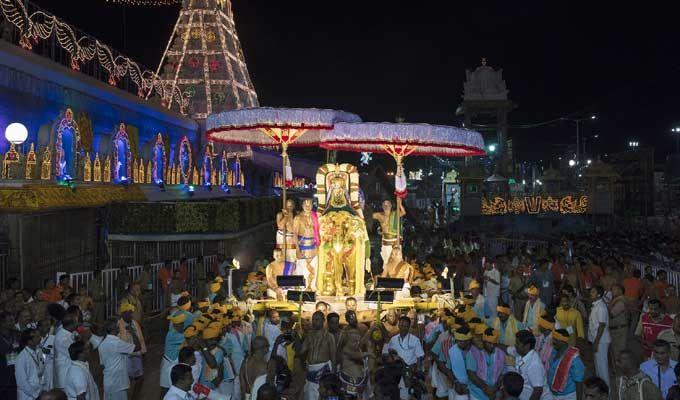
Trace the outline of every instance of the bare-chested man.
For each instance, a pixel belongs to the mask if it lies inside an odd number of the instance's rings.
[[[258,336],[253,339],[252,349],[252,353],[246,360],[241,369],[239,377],[242,396],[241,397],[242,400],[255,400],[257,396],[257,389],[266,382],[268,369],[268,361],[266,357],[269,349],[269,344],[266,338],[262,336]]]
[[[347,297],[345,301],[345,311],[354,311],[358,324],[358,328],[362,334],[362,335],[366,333],[370,324],[375,321],[375,313],[373,310],[357,311],[357,302],[356,298],[352,297]],[[349,324],[348,323],[345,318],[345,315],[341,315],[340,324],[344,326]]]
[[[308,290],[312,290],[316,289],[316,285],[315,278],[318,264],[319,226],[318,219],[315,211],[312,210],[313,204],[312,199],[308,198],[302,201],[302,212],[295,216],[293,224],[294,238],[297,242],[296,265],[296,274],[304,276],[306,281]]]
[[[396,298],[406,298],[411,297],[410,290],[414,272],[414,268],[402,259],[402,253],[401,248],[395,247],[391,253],[388,263],[383,268],[382,277],[397,278],[403,279],[405,284],[401,290],[395,293]]]
[[[384,200],[382,205],[384,211],[373,213],[373,219],[377,220],[380,224],[382,233],[382,239],[381,256],[383,261],[383,265],[387,264],[392,250],[395,246],[399,246],[398,239],[398,229],[401,225],[398,220],[406,214],[405,207],[400,206],[398,218],[396,211],[392,211],[392,204],[390,200]]]
[[[280,275],[284,275],[284,265],[282,255],[282,250],[276,248],[273,252],[274,261],[267,265],[266,270],[266,277],[268,286],[267,291],[267,296],[270,298],[274,298],[279,301],[284,300],[283,294],[283,290],[279,288],[276,280],[276,277]]]
[[[398,318],[396,311],[393,309],[387,310],[387,312],[384,324],[383,325],[384,329],[388,332],[388,336],[385,340],[389,340],[393,336],[397,335],[399,333]]]
[[[334,337],[324,329],[323,330],[325,319],[323,312],[316,311],[312,317],[312,325],[311,330],[306,332],[303,342],[301,352],[301,357],[305,358],[307,363],[307,380],[304,389],[304,400],[317,400],[319,397],[319,383],[320,379],[323,375],[332,371],[337,349]]]
[[[287,199],[285,208],[278,213],[276,217],[277,228],[276,241],[276,247],[283,250],[284,238],[284,231],[285,229],[286,245],[285,263],[284,274],[289,276],[294,271],[296,262],[296,241],[294,238],[294,217],[295,203],[293,199]]]
[[[348,310],[345,314],[345,318],[348,324],[346,328],[341,333],[338,345],[338,354],[339,374],[343,392],[350,398],[361,398],[368,382],[368,358],[370,354],[367,350],[365,344],[362,340],[363,334],[359,329],[356,315],[354,311]]]

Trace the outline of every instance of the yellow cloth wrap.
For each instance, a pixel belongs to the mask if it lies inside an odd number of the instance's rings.
[[[177,307],[181,309],[181,310],[188,311],[191,309],[191,303],[190,301],[186,303]]]
[[[218,278],[217,276],[214,280],[214,282],[222,283],[224,282],[223,278],[218,276]]]
[[[477,280],[472,280],[469,285],[469,289],[471,290],[472,289],[478,288],[476,289],[482,288]]]
[[[197,336],[199,332],[199,329],[194,325],[190,325],[192,326],[187,327],[184,332],[184,336],[185,338],[189,338]]]
[[[527,291],[528,294],[534,296],[538,296],[539,294],[540,293],[538,288],[534,286],[532,286],[528,288]]]
[[[484,334],[483,337],[483,341],[495,344],[497,344],[499,340],[499,333],[497,330],[493,330],[493,333],[490,335]]]
[[[558,340],[567,343],[569,343],[570,338],[554,330],[552,332],[552,336],[554,340]]]
[[[201,308],[209,307],[211,303],[208,301],[199,301],[198,303],[198,307]]]
[[[186,314],[182,313],[174,315],[172,315],[167,317],[167,319],[171,321],[172,324],[180,324],[184,323],[187,317]]]
[[[179,297],[189,297],[190,295],[191,294],[187,291],[182,291],[184,292],[181,292]]]
[[[135,307],[133,304],[129,303],[122,303],[119,309],[119,313],[121,314],[125,312],[131,311],[133,312],[135,311]]]
[[[210,326],[203,330],[203,339],[213,339],[218,337],[220,333],[220,329],[217,329],[219,328],[212,326]]]
[[[214,283],[211,283],[209,288],[212,293],[215,293],[219,291],[221,287],[221,284],[218,282]]]
[[[539,317],[538,324],[539,326],[545,329],[552,330],[550,331],[554,330],[555,326],[555,324],[545,320],[546,319],[540,318]]]
[[[483,335],[484,333],[488,328],[488,326],[487,325],[483,323],[478,323],[474,328],[474,334],[477,335]]]
[[[512,313],[511,309],[508,307],[497,306],[497,311],[498,313],[502,313],[507,315],[511,315]]]
[[[463,341],[470,340],[472,339],[472,335],[470,333],[464,334],[460,334],[462,333],[455,332],[454,335],[454,339],[457,341]]]
[[[463,300],[464,304],[468,305],[472,305],[475,304],[475,300],[476,299],[472,298],[465,297]]]

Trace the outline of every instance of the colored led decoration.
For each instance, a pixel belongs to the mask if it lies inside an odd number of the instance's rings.
[[[181,4],[182,0],[105,0],[108,2],[120,4],[132,5],[151,6],[165,6],[172,5]]]
[[[588,196],[576,196],[569,195],[559,198],[536,196],[530,196],[511,198],[494,197],[493,199],[482,198],[481,203],[482,215],[505,215],[512,214],[516,215],[527,214],[535,215],[543,213],[578,214],[584,214],[588,212],[589,200]]]
[[[121,123],[120,122],[118,130],[114,136],[112,144],[113,146],[113,160],[114,164],[113,179],[117,182],[127,181],[128,177],[132,177],[132,154],[130,146],[130,141],[127,132],[125,124]],[[125,153],[120,155],[117,143],[123,140],[125,147]],[[124,160],[125,162],[125,169],[122,175],[120,169]]]
[[[177,108],[179,102],[191,105],[191,117],[201,120],[211,114],[226,110],[258,106],[257,95],[252,84],[238,37],[229,0],[209,0],[195,1],[184,1],[174,28],[155,74],[162,77],[160,82],[161,86],[173,89],[163,106],[167,108]],[[196,88],[188,90],[192,86]]]
[[[78,71],[80,63],[93,61],[109,73],[108,83],[114,85],[127,76],[136,86],[137,91],[148,99],[154,91],[163,99],[168,99],[176,103],[179,111],[183,113],[187,102],[181,95],[179,88],[173,85],[165,85],[156,74],[149,70],[145,69],[127,57],[120,55],[114,56],[114,50],[93,37],[86,36],[77,37],[74,30],[70,25],[53,15],[40,11],[29,14],[22,0],[0,0],[0,10],[4,16],[18,31],[20,35],[19,44],[28,50],[32,49],[32,42],[36,44],[39,39],[46,40],[54,35],[56,43],[69,54],[71,68]],[[147,1],[151,3],[162,2],[167,0],[117,0],[137,2],[141,4]]]

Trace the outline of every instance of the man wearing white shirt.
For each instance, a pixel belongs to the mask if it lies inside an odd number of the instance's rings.
[[[387,354],[391,351],[395,351],[407,367],[414,368],[417,372],[424,356],[424,352],[419,338],[409,333],[410,332],[411,322],[410,318],[406,316],[402,316],[399,320],[399,334],[392,337],[383,349],[383,354]],[[409,399],[408,391],[402,378],[399,385],[400,389],[400,395],[401,399]]]
[[[51,331],[52,329],[51,320],[46,318],[39,322],[38,327],[38,332],[41,337],[38,347],[38,351],[44,355],[45,365],[45,371],[42,378],[42,385],[43,391],[48,391],[52,389],[54,385],[54,365],[55,361],[54,350],[55,336]]]
[[[552,400],[552,394],[547,384],[546,370],[538,354],[534,349],[536,344],[536,339],[533,333],[527,330],[522,330],[516,333],[516,342],[515,349],[518,356],[515,361],[515,366],[517,371],[522,377],[524,381],[524,387],[519,398],[521,400]]]
[[[69,352],[72,363],[67,371],[68,381],[65,390],[68,400],[99,400],[99,389],[92,375],[87,361],[90,356],[90,347],[81,342],[75,342],[69,348]]]
[[[191,367],[185,364],[177,364],[171,368],[171,381],[172,385],[162,400],[185,400],[193,398],[192,394],[190,392],[193,382],[192,371]]]
[[[609,313],[608,308],[603,298],[604,294],[604,289],[600,286],[594,286],[591,290],[591,297],[596,300],[593,302],[589,318],[588,331],[588,339],[593,345],[595,351],[594,360],[596,375],[603,380],[609,385],[609,374],[608,357],[609,345],[611,342],[611,338],[609,330]]]
[[[281,334],[280,323],[281,321],[280,316],[278,311],[274,310],[270,310],[268,316],[268,320],[265,320],[263,324],[263,336],[265,336],[270,344],[266,359],[269,359],[276,340]]]
[[[38,349],[40,341],[40,336],[35,329],[29,328],[22,332],[20,342],[24,347],[17,357],[15,367],[15,374],[17,385],[17,400],[33,400],[37,398],[42,390],[42,376],[44,372],[44,363],[42,355]]]
[[[127,391],[130,385],[127,369],[127,360],[129,355],[139,350],[134,344],[123,341],[117,336],[119,333],[118,323],[116,319],[109,319],[105,325],[105,330],[107,334],[102,340],[98,348],[101,363],[103,370],[104,396],[106,400],[127,400]]]
[[[66,314],[62,320],[62,326],[57,331],[55,335],[54,347],[55,357],[55,365],[54,365],[56,376],[55,388],[65,389],[67,382],[67,371],[71,363],[68,347],[74,342],[74,332],[77,327],[77,321],[74,315]]]
[[[497,310],[496,310],[500,293],[501,274],[497,268],[495,262],[487,262],[485,266],[484,279],[484,296],[486,300],[487,308],[491,314],[491,322],[497,317]]]

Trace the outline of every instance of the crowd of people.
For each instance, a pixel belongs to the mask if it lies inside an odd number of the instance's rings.
[[[227,297],[222,267],[191,296],[187,291],[186,267],[166,264],[157,275],[163,294],[163,338],[148,338],[152,330],[147,313],[152,278],[147,268],[134,279],[122,275],[117,317],[105,319],[103,293],[96,280],[83,294],[72,290],[68,274],[31,292],[21,289],[15,279],[0,294],[0,390],[6,399],[138,399],[146,385],[161,386],[161,397],[170,400],[194,398],[225,399],[362,399],[373,398],[498,399],[680,399],[678,358],[680,354],[680,318],[675,319],[680,307],[676,288],[668,284],[667,271],[643,275],[633,266],[621,235],[596,234],[566,237],[542,247],[517,246],[499,254],[488,253],[474,234],[454,237],[442,230],[408,236],[403,259],[414,271],[410,280],[410,296],[415,302],[436,299],[437,307],[389,308],[380,315],[350,296],[341,304],[318,302],[314,312],[252,311],[252,301],[240,302]],[[162,345],[160,360],[148,358],[149,340]],[[160,370],[159,382],[145,379],[145,369]],[[672,250],[676,245],[655,236],[655,241]]]

